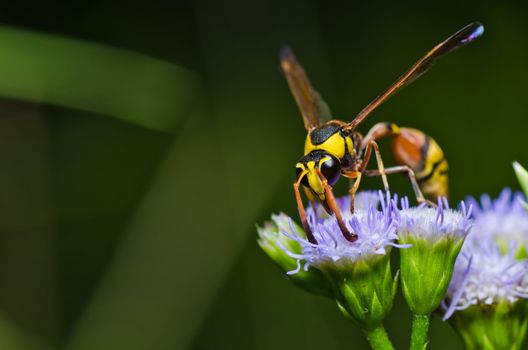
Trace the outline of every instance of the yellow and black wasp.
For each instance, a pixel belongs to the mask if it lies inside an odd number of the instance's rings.
[[[448,164],[440,147],[431,137],[416,129],[399,127],[392,123],[379,123],[373,126],[364,137],[356,129],[371,112],[398,91],[412,82],[428,70],[438,58],[473,41],[483,33],[484,29],[480,23],[476,22],[466,26],[436,46],[401,76],[386,90],[369,104],[350,122],[346,122],[333,119],[326,122],[321,122],[328,110],[320,96],[313,88],[304,70],[288,47],[284,48],[280,55],[281,67],[286,77],[291,91],[301,112],[308,135],[305,142],[304,155],[296,164],[296,179],[294,186],[296,200],[301,220],[310,242],[317,243],[309,227],[299,189],[302,183],[311,202],[316,197],[329,214],[334,214],[344,236],[351,242],[357,240],[357,235],[349,231],[344,222],[331,189],[341,175],[351,180],[350,192],[351,198],[350,210],[354,212],[354,196],[359,187],[362,176],[381,176],[385,189],[389,190],[386,175],[397,173],[407,173],[418,202],[434,200],[439,196],[446,196],[448,192]],[[389,136],[393,137],[392,150],[397,166],[385,168],[379,150],[376,140]],[[377,169],[366,169],[373,150],[377,160]]]

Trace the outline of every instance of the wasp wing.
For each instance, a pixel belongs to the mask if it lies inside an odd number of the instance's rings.
[[[397,92],[414,81],[432,67],[436,60],[445,55],[471,42],[481,36],[484,31],[484,27],[477,21],[466,26],[436,46],[410,68],[406,73],[401,76],[387,89],[383,93],[377,97],[358,114],[345,128],[350,131],[359,125],[372,111]]]
[[[330,109],[328,105],[322,97],[317,91],[314,91],[315,93],[316,106],[319,114],[319,118],[322,123],[329,121],[332,119],[332,114]]]
[[[290,89],[301,112],[303,119],[305,128],[309,131],[320,125],[322,120],[330,120],[330,110],[318,92],[314,90],[303,68],[297,60],[292,50],[288,47],[284,47],[280,53],[280,58],[281,68],[287,80]]]

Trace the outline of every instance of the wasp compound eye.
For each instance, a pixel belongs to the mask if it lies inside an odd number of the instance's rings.
[[[301,182],[304,186],[309,187],[308,179],[307,178],[306,174],[305,174],[302,179]],[[296,178],[297,180],[299,176],[304,170],[299,167],[296,167]]]
[[[328,160],[322,162],[320,166],[320,168],[321,172],[331,186],[332,186],[336,183],[340,176],[341,170],[340,162],[334,157],[330,155],[328,155]]]

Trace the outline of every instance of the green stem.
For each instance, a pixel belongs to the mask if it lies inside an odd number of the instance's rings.
[[[371,330],[364,330],[367,338],[373,350],[395,350],[383,326],[381,325]]]
[[[414,314],[413,317],[412,333],[411,338],[410,350],[425,350],[427,346],[428,342],[428,334],[430,319],[430,315],[422,315]]]

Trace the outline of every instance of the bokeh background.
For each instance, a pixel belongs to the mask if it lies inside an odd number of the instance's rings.
[[[297,213],[291,189],[295,161],[301,156],[305,134],[299,114],[279,69],[277,55],[280,46],[290,43],[336,116],[347,121],[426,51],[464,25],[478,19],[487,27],[482,39],[440,61],[434,69],[376,111],[362,129],[384,119],[425,130],[442,145],[450,162],[452,201],[487,192],[495,196],[504,185],[518,188],[510,165],[514,159],[528,165],[526,148],[528,59],[528,10],[523,2],[459,1],[414,4],[403,2],[245,1],[111,2],[95,0],[88,2],[21,1],[1,4],[0,19],[0,348],[17,350],[172,349],[365,349],[367,345],[360,332],[344,319],[330,301],[309,295],[293,287],[256,246],[255,224],[263,222],[274,212]],[[410,334],[410,316],[400,296],[386,324],[397,348],[405,348]],[[430,349],[463,348],[450,326],[436,318],[432,326]],[[404,177],[392,178],[392,189],[402,194],[412,193]],[[371,180],[363,188],[380,188],[379,181]],[[345,193],[345,180],[336,190]],[[391,156],[384,142],[387,164]]]

